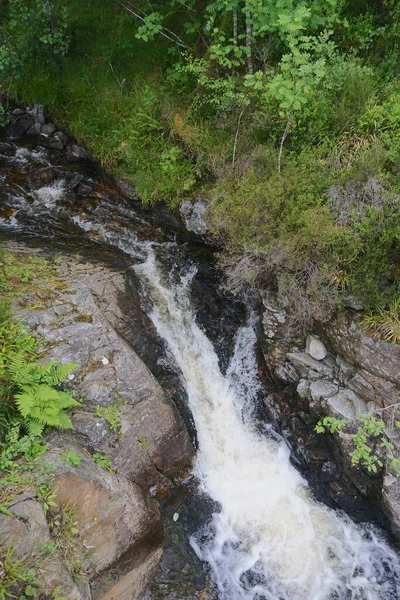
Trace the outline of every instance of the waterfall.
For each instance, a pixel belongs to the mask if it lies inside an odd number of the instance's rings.
[[[182,376],[196,427],[199,447],[195,467],[202,491],[214,500],[219,508],[212,518],[190,541],[199,558],[209,564],[221,600],[393,600],[400,598],[400,564],[396,555],[373,527],[354,524],[346,515],[330,509],[313,499],[306,482],[291,464],[289,449],[275,432],[262,434],[256,431],[252,421],[251,406],[259,388],[254,350],[255,334],[252,322],[238,331],[233,356],[225,377],[220,371],[218,359],[211,342],[198,325],[190,303],[190,283],[196,271],[192,268],[176,283],[165,277],[157,262],[154,250],[150,249],[147,260],[134,268],[142,281],[151,308],[149,314],[159,334],[164,340]]]

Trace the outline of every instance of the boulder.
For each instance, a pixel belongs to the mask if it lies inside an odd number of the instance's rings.
[[[92,577],[110,567],[114,568],[120,559],[128,552],[132,555],[145,539],[155,543],[158,548],[161,538],[161,530],[158,505],[141,487],[99,467],[88,454],[83,452],[71,439],[61,434],[55,434],[50,439],[50,448],[41,460],[56,464],[55,482],[57,493],[55,500],[58,509],[67,506],[73,507],[80,527],[80,533],[89,549],[85,558],[86,568]],[[79,468],[75,468],[61,457],[69,451],[75,452],[81,459]]]
[[[46,519],[44,514],[42,505],[37,501],[36,496],[33,492],[27,492],[17,497],[7,505],[7,510],[11,512],[13,516],[11,516],[0,513],[0,538],[4,544],[8,542],[15,543],[15,556],[21,558],[27,556],[42,548],[43,544],[49,540],[50,536]]]
[[[50,136],[56,131],[56,128],[54,124],[53,123],[49,123],[44,125],[43,124],[41,131],[43,135]]]
[[[329,381],[323,380],[318,380],[312,382],[309,389],[311,397],[314,402],[319,401],[322,397],[322,399],[326,399],[331,397],[338,393],[338,386]]]
[[[23,115],[14,120],[11,124],[9,128],[8,133],[11,138],[19,137],[26,133],[31,126],[33,125],[34,121],[31,115],[27,114],[23,114]]]
[[[209,201],[204,199],[198,199],[193,203],[187,200],[182,202],[180,208],[180,214],[187,230],[195,233],[199,235],[203,235],[209,230],[205,218],[206,212],[209,205]]]
[[[359,414],[366,414],[368,410],[365,402],[348,389],[342,389],[335,394],[329,397],[327,403],[335,417],[353,419]]]
[[[148,486],[160,481],[160,473],[166,476],[173,476],[191,465],[191,459],[194,452],[186,428],[180,418],[174,405],[169,402],[155,402],[150,398],[133,407],[127,406],[121,409],[122,430],[120,440],[112,455],[112,463],[116,470],[132,481]]]
[[[325,346],[322,342],[317,336],[313,335],[308,335],[306,342],[306,351],[310,356],[316,360],[320,361],[324,359],[327,355],[327,351]]]
[[[310,382],[305,379],[301,379],[298,384],[296,390],[301,399],[305,400],[309,400],[311,399],[310,388]]]

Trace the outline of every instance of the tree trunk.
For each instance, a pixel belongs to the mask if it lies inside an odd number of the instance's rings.
[[[238,14],[236,9],[234,9],[233,12],[233,36],[234,44],[237,45],[238,41]]]
[[[278,173],[282,172],[281,171],[281,158],[283,150],[283,146],[289,132],[291,120],[292,113],[292,109],[287,118],[286,126],[283,135],[281,139],[278,160]]]
[[[251,14],[248,3],[246,3],[246,10],[245,14],[246,18],[246,36],[247,58],[247,64],[249,75],[253,75],[252,49],[252,33]]]

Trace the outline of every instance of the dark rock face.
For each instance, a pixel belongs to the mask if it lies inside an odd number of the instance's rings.
[[[19,137],[25,134],[34,123],[32,116],[27,114],[24,114],[16,119],[12,122],[9,128],[9,137],[14,138]]]
[[[400,347],[370,337],[357,324],[357,311],[362,308],[355,300],[347,303],[349,310],[340,314],[336,319],[327,324],[316,323],[317,336],[308,336],[307,341],[293,340],[293,336],[287,326],[285,307],[279,306],[271,293],[263,292],[263,332],[261,343],[266,361],[278,381],[297,393],[297,409],[295,399],[293,411],[303,410],[300,417],[308,426],[308,431],[314,427],[317,421],[327,415],[342,419],[353,419],[370,411],[386,409],[378,414],[389,424],[394,418],[398,418],[396,406],[400,401]],[[400,478],[392,473],[384,477],[382,470],[372,475],[360,465],[356,467],[351,464],[350,453],[354,448],[350,431],[329,436],[326,457],[321,451],[324,441],[320,436],[315,441],[316,446],[304,444],[304,439],[314,439],[302,436],[300,422],[291,418],[290,427],[286,426],[285,435],[292,439],[306,465],[312,470],[320,459],[321,463],[318,475],[329,495],[345,510],[352,514],[359,511],[363,514],[362,497],[378,503],[389,518],[393,533],[400,539]],[[394,454],[400,456],[400,435],[390,429],[386,432],[394,448]]]

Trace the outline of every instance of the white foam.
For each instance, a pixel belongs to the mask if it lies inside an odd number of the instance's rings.
[[[57,202],[63,199],[66,192],[66,184],[64,179],[59,179],[61,180],[56,180],[53,184],[45,186],[35,190],[33,194],[38,204],[47,208],[51,209],[56,208]]]
[[[199,327],[191,310],[188,289],[193,273],[176,285],[164,280],[154,255],[151,251],[148,260],[135,268],[142,280],[153,306],[150,314],[159,334],[166,342],[183,377],[196,427],[199,445],[195,469],[203,491],[219,504],[220,508],[213,518],[192,540],[192,545],[201,559],[209,563],[222,600],[397,600],[400,596],[400,564],[397,556],[371,527],[357,526],[344,515],[329,509],[313,499],[305,481],[290,463],[288,447],[276,435],[267,437],[257,434],[251,424],[251,406],[259,388],[254,351],[255,335],[251,325],[238,331],[234,355],[225,378],[220,371],[217,356],[210,341]]]

